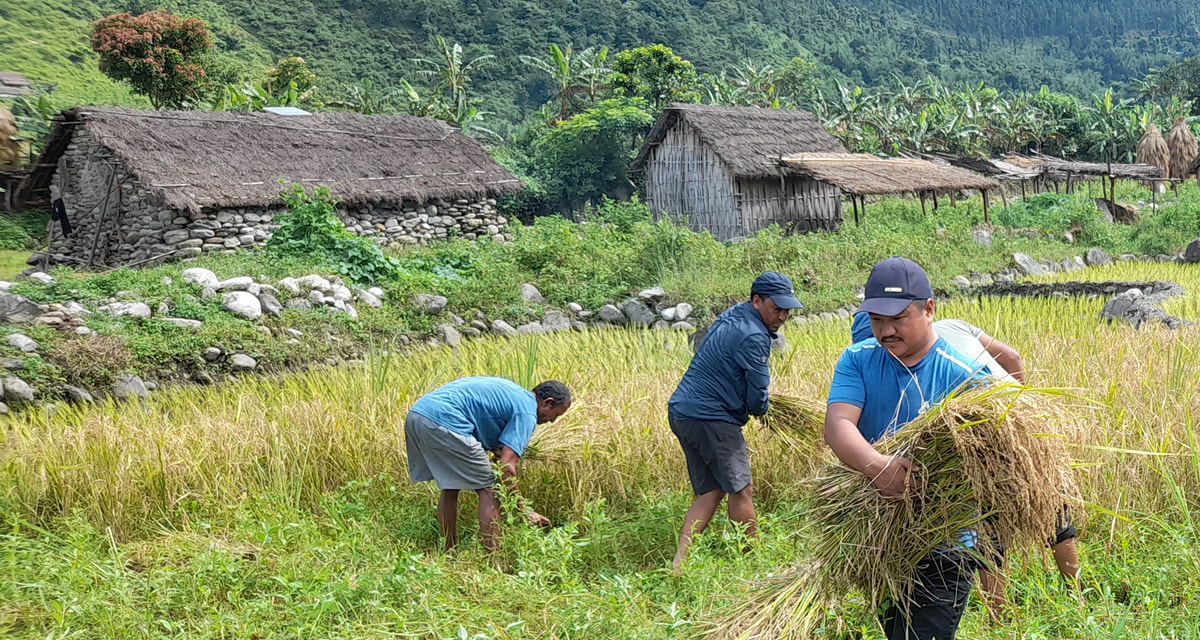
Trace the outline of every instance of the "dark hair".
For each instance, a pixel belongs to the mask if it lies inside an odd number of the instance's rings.
[[[554,380],[548,380],[539,384],[532,390],[538,403],[549,397],[552,401],[551,405],[556,407],[572,401],[571,394],[567,387],[561,382]]]

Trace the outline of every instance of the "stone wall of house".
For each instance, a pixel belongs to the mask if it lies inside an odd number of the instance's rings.
[[[49,252],[65,263],[96,266],[144,264],[194,257],[208,252],[234,252],[241,248],[262,245],[277,226],[273,221],[283,207],[249,207],[207,208],[196,214],[171,208],[130,174],[125,165],[82,130],[76,132],[61,161],[53,182],[61,189],[72,228],[70,236],[64,236],[58,222],[50,222]],[[506,218],[498,214],[495,199],[445,201],[440,199],[422,203],[411,201],[374,203],[343,208],[337,212],[349,230],[391,248],[449,238],[511,240]]]

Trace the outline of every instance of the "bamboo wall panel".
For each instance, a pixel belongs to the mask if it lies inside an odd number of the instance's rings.
[[[721,160],[685,121],[680,121],[651,152],[646,165],[646,202],[655,215],[665,214],[677,221],[685,221],[692,230],[709,230],[719,241],[747,235],[777,223],[788,233],[839,229],[842,219],[840,190],[835,186],[806,178],[734,179]]]
[[[678,221],[686,220],[688,227],[696,231],[708,229],[717,239],[723,240],[743,234],[731,177],[718,157],[696,134],[686,122],[679,122],[664,138],[652,152],[647,163],[646,193],[648,206],[654,214],[664,213]]]

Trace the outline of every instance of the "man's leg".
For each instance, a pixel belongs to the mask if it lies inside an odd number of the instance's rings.
[[[500,502],[493,488],[489,487],[476,490],[479,504],[478,511],[482,541],[485,548],[489,551],[496,551],[499,547],[499,526]]]
[[[989,617],[995,622],[1000,621],[1004,610],[1007,605],[1006,592],[1007,578],[1002,569],[998,568],[980,568],[979,573],[980,587]]]
[[[756,536],[756,514],[752,498],[752,484],[747,484],[742,490],[729,494],[728,513],[730,520],[743,526],[746,536]]]
[[[445,539],[445,549],[450,550],[458,543],[457,523],[458,501],[458,490],[441,490],[437,510],[437,517],[441,532]]]
[[[678,540],[677,550],[672,563],[673,568],[676,573],[680,573],[682,564],[686,559],[693,537],[703,531],[715,513],[726,493],[720,489],[716,489],[697,496],[686,513],[682,530]]]
[[[934,552],[922,559],[913,575],[913,596],[910,610],[906,612],[898,605],[891,606],[883,614],[880,621],[889,640],[953,640],[959,623],[964,612],[978,563],[965,552],[957,551]]]
[[[1057,567],[1060,572],[1072,587],[1078,588],[1079,584],[1078,578],[1080,570],[1080,565],[1075,538],[1071,537],[1055,544],[1052,549]]]

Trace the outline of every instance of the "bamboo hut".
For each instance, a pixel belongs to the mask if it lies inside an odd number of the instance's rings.
[[[842,196],[838,187],[798,174],[780,161],[783,156],[803,152],[831,154],[847,153],[841,143],[825,129],[816,117],[805,111],[675,103],[667,107],[642,147],[630,170],[645,173],[647,202],[653,212],[685,220],[693,230],[709,230],[717,239],[726,240],[752,233],[775,223],[792,232],[838,229],[842,220]]]
[[[1170,164],[1169,177],[1175,180],[1185,179],[1188,175],[1187,168],[1190,163],[1200,152],[1197,139],[1184,117],[1178,117],[1170,130],[1167,143],[1170,156]]]

